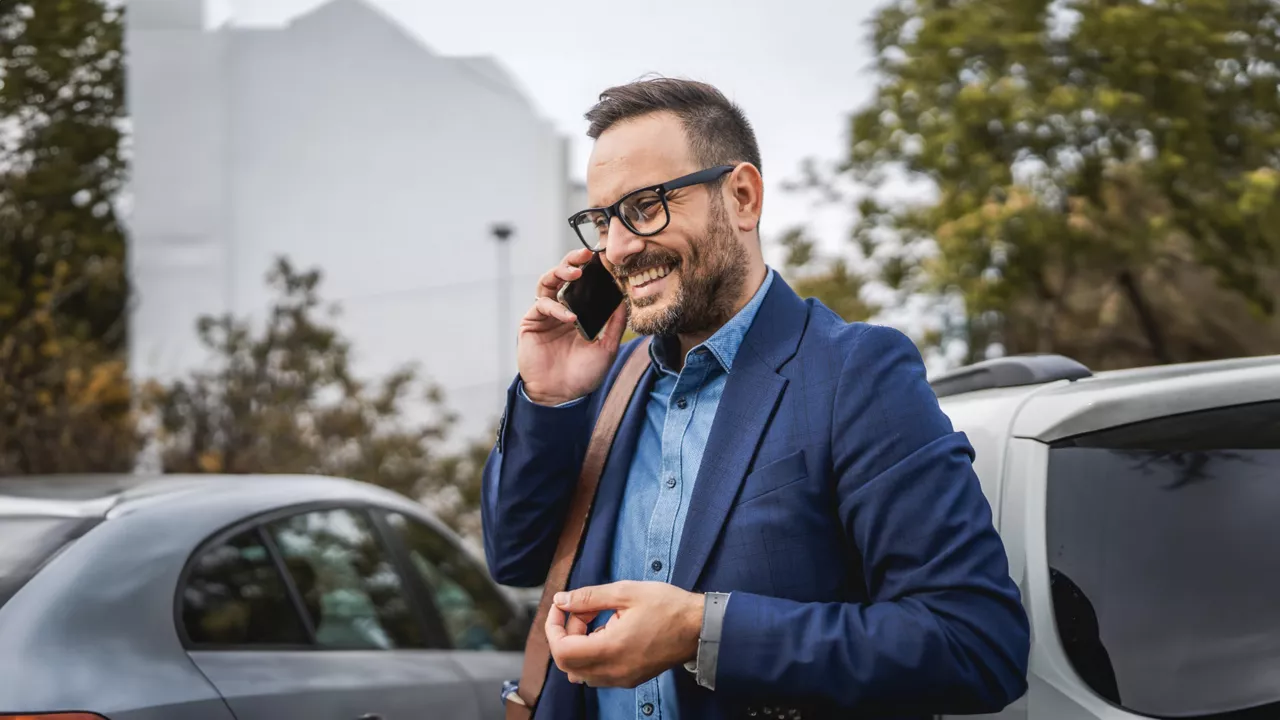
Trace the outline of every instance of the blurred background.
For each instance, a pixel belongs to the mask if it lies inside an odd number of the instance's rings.
[[[577,243],[564,218],[585,205],[586,112],[602,89],[654,73],[711,81],[742,105],[757,132],[764,156],[766,257],[803,295],[817,297],[844,317],[898,326],[915,340],[933,373],[999,355],[1054,352],[1099,370],[1280,352],[1280,7],[1272,0],[797,0],[749,7],[726,0],[639,7],[573,0],[478,0],[449,4],[390,0],[0,0],[0,475],[97,472],[322,473],[370,481],[422,500],[466,538],[478,538],[478,479],[514,368],[514,334],[537,277]]]

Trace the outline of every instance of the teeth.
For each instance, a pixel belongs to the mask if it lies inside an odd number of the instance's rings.
[[[627,279],[630,286],[635,287],[655,280],[664,277],[669,274],[670,268],[665,267],[661,268],[653,268],[633,274]]]

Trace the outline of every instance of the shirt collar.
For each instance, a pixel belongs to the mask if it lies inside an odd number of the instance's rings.
[[[719,363],[726,373],[730,372],[737,354],[745,337],[753,322],[774,279],[775,271],[768,267],[765,279],[747,304],[708,339],[691,349],[686,356],[686,364],[693,362],[701,350],[706,350]],[[673,336],[655,337],[649,348],[651,358],[660,370],[673,373],[672,364],[667,361],[672,353],[678,352],[679,346],[677,338]]]

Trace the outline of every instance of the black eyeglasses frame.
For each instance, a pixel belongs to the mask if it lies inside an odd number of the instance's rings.
[[[586,213],[597,212],[603,213],[610,224],[614,218],[618,218],[630,232],[643,237],[649,237],[659,234],[669,226],[671,218],[667,194],[675,190],[711,182],[736,169],[736,165],[720,165],[697,171],[666,182],[636,189],[625,194],[616,202],[609,206],[584,209],[575,213],[568,218],[568,222],[583,245],[594,253],[603,252],[603,247],[589,243],[582,235],[577,220]],[[630,198],[644,192],[656,192],[662,203],[665,220],[658,229],[647,232],[642,232],[635,228],[620,211],[621,206]]]

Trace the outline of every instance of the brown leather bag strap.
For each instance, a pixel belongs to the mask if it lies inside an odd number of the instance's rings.
[[[526,642],[522,671],[517,692],[508,695],[506,705],[506,720],[525,720],[531,718],[543,688],[551,660],[544,624],[554,594],[565,589],[570,572],[576,560],[604,466],[623,416],[649,364],[649,337],[644,337],[636,346],[617,377],[606,398],[593,430],[579,477],[554,554],[535,617]]]

